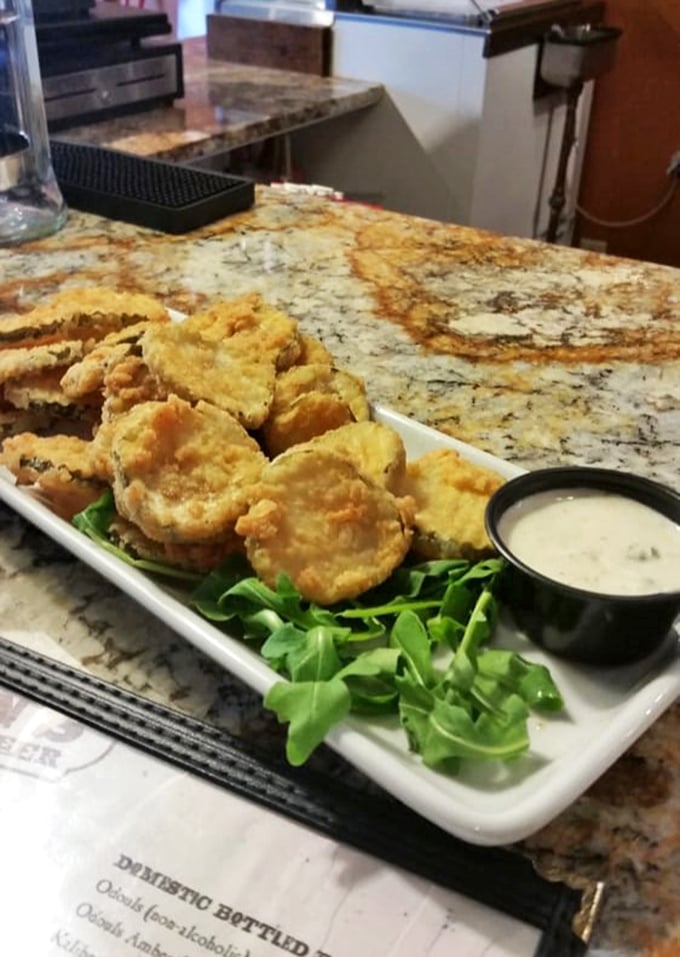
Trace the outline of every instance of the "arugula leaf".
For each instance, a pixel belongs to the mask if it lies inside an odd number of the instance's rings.
[[[494,679],[500,687],[514,691],[522,697],[531,708],[548,711],[560,711],[564,706],[564,701],[547,668],[543,665],[528,662],[518,654],[499,649],[487,649],[478,661],[479,678]]]
[[[528,749],[529,743],[526,722],[527,708],[519,697],[513,696],[507,699],[502,715],[482,713],[476,722],[464,708],[436,698],[428,719],[426,736],[422,746],[422,756],[425,764],[432,767],[455,764],[460,758],[506,760],[516,757]]]
[[[431,656],[431,648],[426,628],[415,613],[408,611],[400,613],[393,627],[390,638],[392,644],[398,648],[400,652],[407,671],[413,681],[429,689],[434,683],[434,673]]]
[[[265,661],[284,678],[272,685],[263,702],[287,727],[286,756],[292,765],[304,763],[336,724],[352,712],[363,715],[392,714],[399,718],[410,749],[428,766],[446,773],[457,773],[462,760],[510,761],[529,749],[527,721],[530,710],[560,711],[565,703],[547,668],[531,663],[512,651],[485,647],[495,631],[498,613],[494,592],[505,562],[497,557],[474,563],[461,559],[403,564],[381,585],[354,599],[328,609],[304,600],[289,578],[282,574],[273,589],[259,580],[244,557],[235,555],[206,576],[197,576],[169,564],[137,559],[111,541],[110,526],[117,513],[111,491],[73,519],[74,526],[119,559],[146,571],[194,582],[189,604],[215,625],[256,644]]]
[[[336,677],[326,681],[278,682],[271,687],[264,698],[264,705],[276,713],[280,721],[289,723],[286,747],[286,755],[289,762],[296,767],[303,764],[323,740],[331,729],[349,714],[351,702],[349,690],[344,682]]]
[[[434,704],[434,694],[420,683],[414,682],[411,676],[401,678],[397,678],[396,682],[399,693],[399,715],[401,723],[406,733],[410,750],[422,754],[428,734],[428,724]]]
[[[355,658],[339,672],[336,677],[343,678],[350,692],[351,698],[351,710],[356,713],[370,714],[381,713],[389,713],[394,711],[398,700],[398,692],[395,679],[400,655],[397,649],[383,647],[365,651]]]
[[[274,686],[263,702],[288,724],[287,755],[294,764],[304,762],[336,722],[352,711],[358,714],[397,713],[411,750],[420,754],[426,765],[455,774],[462,760],[511,760],[529,747],[527,720],[530,707],[556,711],[564,705],[547,669],[525,661],[517,653],[485,648],[495,629],[498,611],[493,588],[504,563],[498,558],[473,564],[462,560],[433,562],[398,569],[389,581],[356,600],[325,609],[304,601],[286,577],[271,590],[252,577],[231,584],[212,601],[224,613],[228,608],[252,634],[255,605],[260,615],[269,607],[273,626],[260,651],[274,668],[291,680]],[[444,669],[434,665],[433,651],[439,646],[450,649],[450,660]]]

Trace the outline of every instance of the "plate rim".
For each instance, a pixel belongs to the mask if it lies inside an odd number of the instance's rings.
[[[483,801],[455,804],[455,794],[470,788],[477,795],[480,789],[425,767],[417,756],[409,754],[404,736],[401,757],[394,757],[358,718],[351,716],[327,735],[326,743],[365,775],[409,807],[453,835],[474,844],[495,846],[520,841],[550,822],[577,798],[641,736],[680,695],[680,657],[677,653],[667,661],[659,660],[657,670],[624,702],[617,706],[616,721],[609,723],[604,739],[590,744],[584,758],[560,786],[540,789],[516,802],[510,799],[502,814]],[[0,469],[0,500],[92,568],[226,670],[262,695],[280,677],[249,646],[219,629],[176,598],[150,577],[105,551],[15,483],[4,469]],[[526,470],[381,405],[372,406],[376,419],[413,431],[430,446],[455,449],[465,456],[509,476]],[[551,658],[559,674],[560,660]],[[500,789],[496,795],[509,793]]]

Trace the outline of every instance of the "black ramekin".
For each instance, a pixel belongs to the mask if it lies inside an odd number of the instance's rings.
[[[621,596],[595,593],[557,582],[528,567],[511,552],[499,534],[500,518],[510,506],[536,493],[558,489],[589,488],[619,494],[636,500],[680,524],[680,494],[656,482],[630,473],[591,467],[558,467],[530,471],[510,480],[494,493],[486,508],[486,529],[492,544],[507,563],[500,585],[500,600],[511,612],[518,627],[533,641],[549,652],[561,657],[597,665],[620,665],[642,659],[659,647],[668,636],[680,611],[680,580],[676,591],[645,595]]]

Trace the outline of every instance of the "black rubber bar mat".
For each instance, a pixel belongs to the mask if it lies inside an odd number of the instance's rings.
[[[51,138],[50,148],[54,172],[67,205],[79,210],[173,234],[185,233],[251,207],[254,202],[254,183],[250,180],[224,173],[202,170],[186,165],[137,156],[117,150]]]
[[[279,766],[220,729],[160,705],[0,638],[0,684],[241,796],[295,820],[335,840],[350,845],[518,919],[542,931],[534,957],[574,957],[585,954],[588,946],[573,932],[574,921],[591,926],[594,913],[585,893],[541,877],[526,858],[508,849],[479,847],[462,842],[395,802],[378,795],[356,791],[335,778],[306,770]]]

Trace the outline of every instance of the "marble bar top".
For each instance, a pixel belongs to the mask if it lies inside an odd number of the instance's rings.
[[[170,307],[187,312],[223,298],[255,290],[299,321],[303,330],[320,337],[341,363],[364,377],[371,399],[524,467],[577,463],[628,469],[675,486],[680,458],[680,270],[487,233],[294,192],[258,186],[255,208],[188,235],[170,236],[72,211],[64,229],[52,238],[0,252],[0,316],[25,311],[58,289],[96,283],[155,294]],[[0,508],[0,630],[2,634],[280,752],[283,732],[253,693],[4,506]],[[583,795],[553,821],[519,846],[545,874],[576,884],[605,881],[605,897],[589,951],[597,957],[667,957],[680,953],[680,705],[676,703]]]
[[[185,95],[170,106],[163,106],[64,130],[54,134],[61,139],[96,144],[136,154],[185,163],[194,162],[306,126],[371,106],[380,100],[384,90],[380,83],[334,77],[320,77],[302,73],[237,64],[206,57],[206,37],[189,38],[182,42]]]

